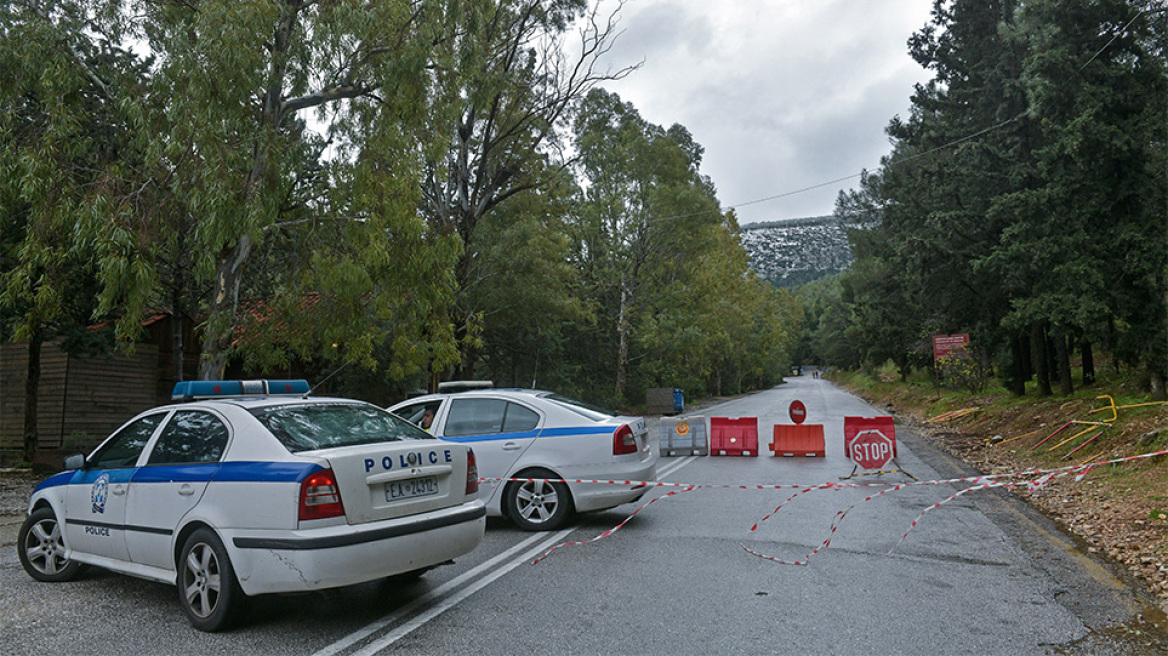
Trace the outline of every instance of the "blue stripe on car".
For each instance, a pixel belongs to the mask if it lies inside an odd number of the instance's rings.
[[[214,477],[215,482],[301,482],[312,474],[325,468],[315,463],[275,462],[226,462],[221,464],[219,471]]]
[[[208,481],[223,482],[300,482],[311,474],[324,468],[316,463],[276,462],[250,462],[236,462],[172,465],[159,465],[140,468],[133,478],[133,483],[182,482],[204,482]]]
[[[610,434],[615,432],[616,426],[598,427],[550,428],[545,429],[520,432],[478,434],[462,436],[438,436],[442,440],[459,443],[468,443],[494,441],[513,439],[525,439],[543,437],[559,437],[573,435],[598,434]]]
[[[568,435],[587,434],[612,434],[617,430],[618,426],[597,426],[595,427],[565,428],[544,429],[541,434],[540,437],[556,437]]]
[[[175,465],[159,465],[140,468],[133,477],[132,482],[136,483],[205,482],[211,480],[220,467],[219,462],[211,463]]]
[[[175,482],[201,482],[213,480],[219,482],[301,482],[311,474],[325,468],[315,463],[273,462],[228,462],[191,465],[163,465],[138,468],[81,470],[61,472],[43,481],[36,487],[36,491],[60,485],[91,485],[101,474],[108,474],[110,483],[146,483]]]
[[[46,488],[69,484],[72,480],[79,472],[75,470],[71,470],[56,474],[39,483],[34,489],[34,493]]]

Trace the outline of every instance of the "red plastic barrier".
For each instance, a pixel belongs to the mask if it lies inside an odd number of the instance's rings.
[[[710,417],[710,455],[743,456],[754,457],[758,455],[758,421],[756,417],[729,418],[723,417]]]
[[[824,425],[806,424],[800,425],[775,425],[772,443],[768,445],[774,456],[793,457],[825,457]]]
[[[845,456],[852,460],[851,445],[858,433],[876,430],[892,441],[892,456],[896,458],[897,452],[894,418],[890,417],[845,417],[844,427],[845,441]]]

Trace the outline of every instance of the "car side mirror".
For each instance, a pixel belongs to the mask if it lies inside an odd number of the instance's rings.
[[[84,454],[75,454],[66,457],[63,463],[64,470],[79,470],[85,468],[86,462]]]

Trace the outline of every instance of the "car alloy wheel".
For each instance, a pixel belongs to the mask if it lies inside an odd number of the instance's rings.
[[[193,626],[198,629],[212,632],[224,629],[237,619],[235,611],[243,596],[236,579],[226,551],[217,535],[209,529],[203,528],[196,531],[187,539],[180,558],[178,584],[180,600]]]
[[[70,580],[80,571],[80,564],[65,558],[65,548],[61,527],[52,508],[42,507],[34,511],[26,519],[21,528],[18,539],[18,556],[25,571],[34,579],[44,582],[62,582]]]
[[[566,520],[572,505],[570,492],[566,484],[541,479],[555,477],[548,472],[540,471],[519,476],[519,478],[530,478],[534,480],[515,482],[507,489],[506,500],[508,517],[524,530],[539,531],[558,529]]]

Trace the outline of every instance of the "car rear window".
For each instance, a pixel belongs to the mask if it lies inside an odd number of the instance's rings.
[[[598,421],[617,416],[617,414],[603,409],[597,406],[590,404],[565,396],[555,393],[544,395],[543,398],[554,402],[571,411],[593,420]]]
[[[291,453],[328,448],[392,441],[432,438],[429,434],[406,421],[372,405],[358,404],[298,404],[254,409],[252,413]]]

